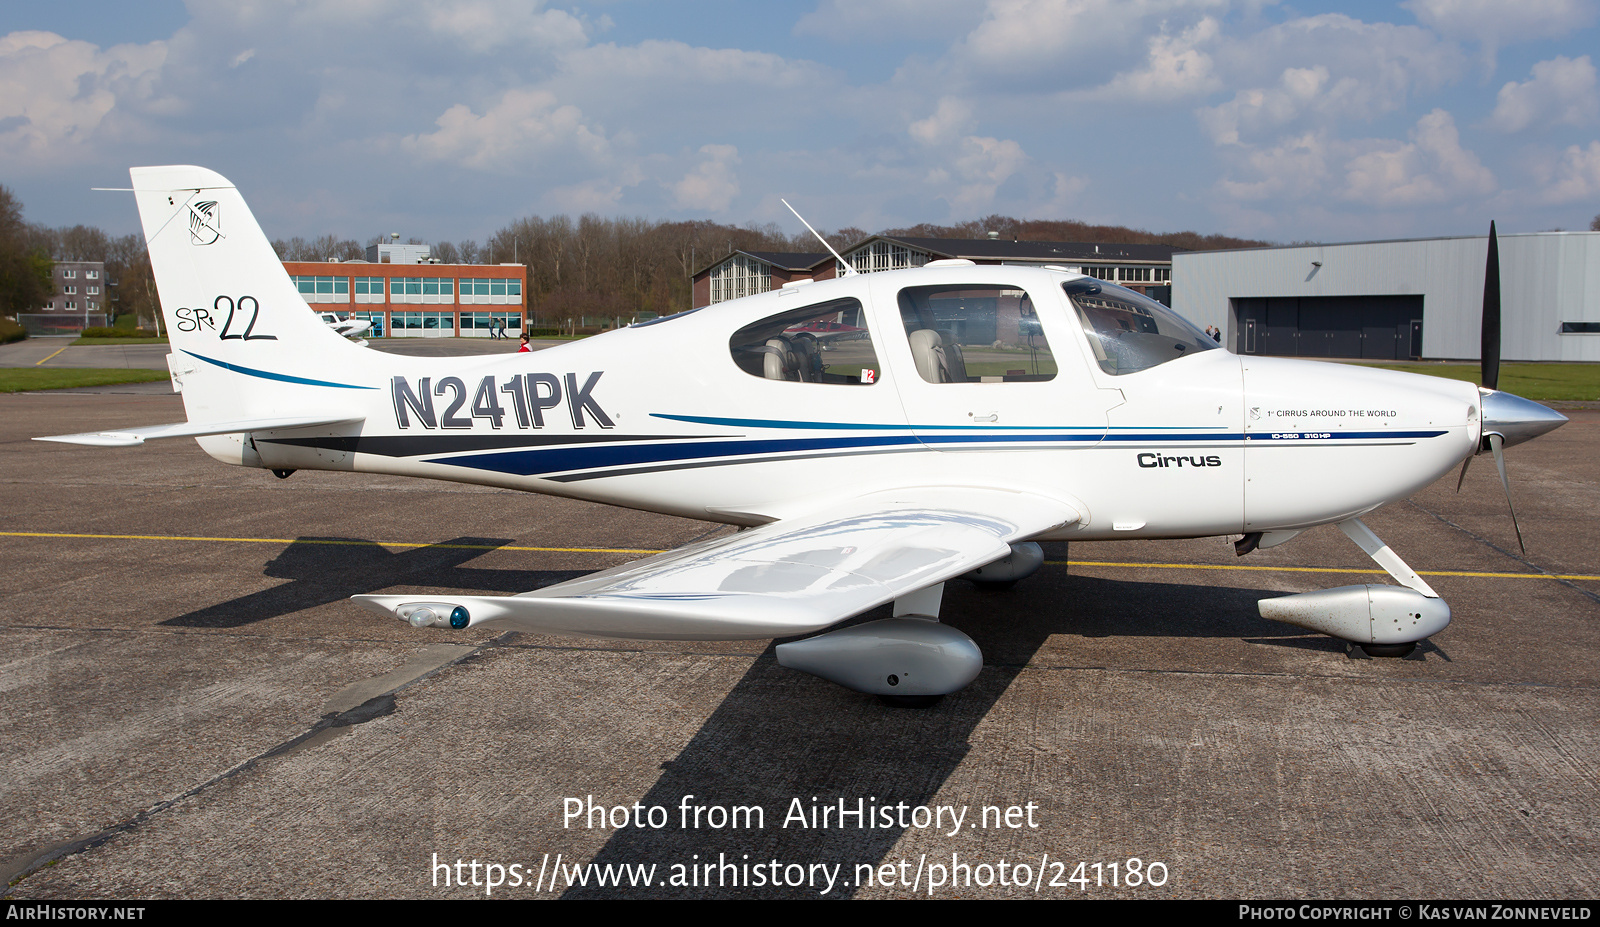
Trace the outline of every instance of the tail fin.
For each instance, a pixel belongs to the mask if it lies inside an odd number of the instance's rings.
[[[371,367],[370,355],[329,328],[306,305],[236,188],[218,173],[195,166],[136,167],[130,171],[172,350],[169,361],[191,423],[221,422],[301,415],[316,409],[327,412],[331,389],[357,392],[378,388],[361,375]]]

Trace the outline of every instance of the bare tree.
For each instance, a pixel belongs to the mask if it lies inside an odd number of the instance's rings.
[[[0,312],[9,315],[42,305],[54,293],[50,256],[33,241],[32,231],[24,221],[22,204],[7,187],[0,186]]]

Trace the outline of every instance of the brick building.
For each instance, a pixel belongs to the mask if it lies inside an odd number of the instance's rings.
[[[526,326],[526,267],[520,264],[454,265],[428,263],[306,262],[287,261],[283,264],[305,300],[315,311],[330,311],[373,322],[373,337],[486,337],[502,325],[512,337]]]

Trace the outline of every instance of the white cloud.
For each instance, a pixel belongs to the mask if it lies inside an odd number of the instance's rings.
[[[1476,40],[1481,44],[1486,62],[1492,70],[1498,48],[1506,44],[1541,38],[1558,37],[1591,24],[1595,19],[1594,0],[1518,0],[1514,3],[1503,0],[1408,0],[1400,5],[1411,11],[1420,21],[1446,36]]]
[[[840,43],[899,41],[908,38],[923,39],[947,37],[953,40],[969,31],[982,17],[982,9],[970,0],[878,0],[872,3],[863,3],[852,0],[823,0],[815,10],[800,18],[793,28],[793,34],[820,36]]]
[[[13,32],[0,38],[0,156],[15,165],[54,166],[94,154],[97,146],[113,144],[118,132],[112,124],[119,109],[146,108],[156,103],[153,85],[167,56],[166,44],[121,45],[105,50],[86,42],[69,40],[50,32]]]
[[[989,208],[993,202],[997,189],[1030,159],[1016,141],[988,137],[967,136],[961,140],[953,165],[959,186],[949,200],[954,215],[972,215]]]
[[[291,3],[249,3],[236,0],[186,0],[192,19],[187,29],[207,39],[259,36],[264,43],[306,42],[314,45],[332,41],[356,55],[372,52],[385,56],[401,53],[393,44],[397,36],[408,35],[437,47],[441,41],[475,53],[516,48],[544,51],[587,44],[587,24],[566,10],[544,9],[545,3],[522,0],[297,0]],[[416,50],[409,41],[405,51]]]
[[[911,136],[926,145],[935,145],[947,142],[969,130],[972,122],[972,110],[970,104],[952,97],[943,97],[939,100],[935,113],[926,119],[913,122],[909,127]]]
[[[1573,60],[1562,56],[1533,65],[1531,79],[1523,83],[1509,82],[1499,91],[1496,107],[1488,122],[1489,126],[1504,132],[1517,132],[1532,126],[1543,127],[1562,124],[1580,126],[1594,121],[1600,113],[1600,95],[1597,91],[1596,69],[1586,54]]]
[[[610,92],[627,92],[653,99],[665,96],[681,99],[686,87],[695,92],[707,86],[730,92],[789,90],[815,91],[823,70],[814,64],[764,52],[696,47],[679,41],[647,40],[635,46],[620,46],[608,43],[591,46],[566,57],[564,79],[576,91],[583,83],[595,84]]]
[[[1336,13],[1292,20],[1246,36],[1229,36],[1213,42],[1212,63],[1223,80],[1241,88],[1230,101],[1196,111],[1202,125],[1215,144],[1244,144],[1265,133],[1275,134],[1294,124],[1325,129],[1342,120],[1370,121],[1376,116],[1404,109],[1410,96],[1439,87],[1456,77],[1465,65],[1460,52],[1424,29],[1381,23],[1366,23]]]
[[[957,79],[1009,88],[1028,85],[1053,91],[1093,88],[1105,83],[1105,75],[1117,73],[1143,51],[1151,54],[1147,67],[1154,81],[1164,67],[1181,73],[1200,66],[1200,56],[1191,54],[1182,37],[1190,24],[1199,22],[1207,11],[1226,9],[1227,0],[988,0],[983,21],[950,51],[949,68]],[[1173,29],[1180,35],[1165,46],[1152,47],[1151,34],[1159,36]]]
[[[1218,186],[1231,200],[1258,201],[1270,198],[1293,199],[1312,197],[1322,191],[1327,175],[1328,141],[1316,133],[1309,132],[1299,136],[1284,139],[1272,148],[1249,151],[1244,163],[1257,179],[1249,181],[1221,180]]]
[[[954,214],[967,215],[989,207],[998,188],[1014,175],[1030,159],[1015,140],[968,134],[974,121],[971,104],[951,97],[942,97],[933,115],[908,125],[908,132],[921,146],[921,162],[933,161],[922,176],[925,184],[941,188],[955,184],[955,191],[946,195]]]
[[[1554,204],[1570,204],[1574,202],[1600,198],[1600,141],[1593,141],[1585,149],[1575,145],[1569,146],[1553,167],[1544,170],[1544,189],[1538,194],[1542,202]]]
[[[579,183],[555,188],[548,193],[549,198],[556,208],[568,213],[611,212],[617,208],[627,188],[637,185],[643,178],[642,172],[635,166],[628,166],[621,171],[618,176],[593,179]]]
[[[1145,68],[1119,74],[1103,90],[1103,95],[1113,99],[1122,98],[1154,102],[1165,102],[1184,97],[1213,92],[1222,85],[1215,74],[1211,57],[1199,48],[1217,37],[1221,27],[1216,19],[1208,16],[1176,36],[1162,34],[1154,36],[1148,40],[1149,52]]]
[[[1032,217],[1057,219],[1071,214],[1079,204],[1080,195],[1089,187],[1090,183],[1087,177],[1072,175],[1061,172],[1051,172],[1048,187],[1050,195],[1048,199],[1035,205],[1028,214]]]
[[[1493,193],[1497,186],[1493,175],[1473,153],[1462,148],[1453,118],[1443,109],[1435,109],[1420,119],[1412,131],[1410,143],[1383,142],[1346,163],[1346,198],[1381,207],[1443,202]]]
[[[671,187],[677,204],[683,208],[721,213],[726,211],[741,190],[735,168],[740,162],[736,146],[709,143],[698,150],[706,159]]]
[[[1329,82],[1330,76],[1326,66],[1318,65],[1311,68],[1288,68],[1284,70],[1276,87],[1240,90],[1230,102],[1196,111],[1201,123],[1216,145],[1242,145],[1241,131],[1259,132],[1291,121],[1322,98],[1322,92]]]
[[[413,0],[392,3],[396,17],[420,14],[429,34],[451,36],[465,48],[479,53],[511,47],[559,48],[580,47],[588,42],[587,30],[583,22],[565,10],[539,9],[540,4],[514,0],[431,0],[419,4]],[[332,6],[346,6],[346,0],[324,0]]]
[[[401,147],[425,160],[452,162],[479,170],[498,172],[523,172],[537,167],[533,160],[552,153],[576,154],[589,159],[601,159],[609,154],[610,146],[602,130],[589,127],[577,106],[559,104],[552,92],[538,89],[518,89],[505,92],[499,101],[479,116],[463,103],[452,106],[436,120],[437,132],[404,136]]]

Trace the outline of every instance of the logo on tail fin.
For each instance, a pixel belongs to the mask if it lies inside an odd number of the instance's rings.
[[[220,209],[217,201],[204,201],[189,204],[189,227],[192,244],[198,246],[211,245],[221,237],[220,226]]]

